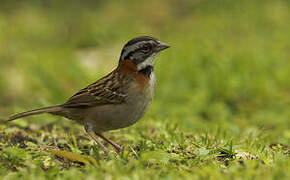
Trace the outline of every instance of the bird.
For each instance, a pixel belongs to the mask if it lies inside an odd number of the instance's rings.
[[[153,99],[156,81],[154,73],[154,64],[156,56],[162,51],[170,47],[170,46],[150,36],[139,36],[128,41],[124,46],[121,53],[117,67],[112,72],[76,93],[63,104],[54,106],[46,107],[25,112],[24,112],[11,116],[7,121],[12,121],[20,118],[45,113],[64,117],[74,121],[84,126],[85,131],[97,144],[104,152],[106,154],[109,152],[99,139],[100,138],[107,142],[115,148],[117,152],[121,152],[122,148],[117,144],[103,135],[104,132],[117,129],[128,127],[136,123],[147,111]]]

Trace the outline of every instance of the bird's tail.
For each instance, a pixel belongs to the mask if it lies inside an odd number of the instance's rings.
[[[23,117],[35,115],[45,113],[55,113],[61,111],[62,107],[60,106],[50,106],[52,107],[47,107],[39,109],[29,111],[20,113],[10,117],[8,120],[8,121],[12,121],[16,119],[23,118]]]

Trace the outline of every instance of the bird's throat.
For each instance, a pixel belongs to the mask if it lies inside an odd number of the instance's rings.
[[[138,72],[143,74],[145,77],[150,78],[151,73],[152,73],[154,68],[152,67],[154,66],[149,65],[145,67],[144,68],[139,70]]]

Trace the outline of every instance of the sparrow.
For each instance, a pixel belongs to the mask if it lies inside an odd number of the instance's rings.
[[[99,139],[100,138],[112,145],[118,152],[122,152],[122,148],[114,142],[104,136],[103,132],[127,127],[136,123],[145,113],[153,100],[155,84],[154,65],[154,59],[160,52],[170,47],[166,44],[150,36],[141,36],[130,40],[126,43],[121,52],[118,65],[112,72],[90,85],[76,93],[63,104],[29,111],[17,114],[9,118],[8,121],[10,121],[28,116],[46,113],[64,117],[68,119],[73,120],[83,125],[86,132],[98,145],[105,153],[108,153],[107,148],[103,145]]]

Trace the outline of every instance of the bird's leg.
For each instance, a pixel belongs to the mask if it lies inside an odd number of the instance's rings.
[[[92,130],[86,126],[85,125],[85,129],[87,133],[87,135],[88,133],[90,137],[93,138],[98,145],[104,152],[106,154],[108,154],[108,150],[107,149],[98,139]]]
[[[95,134],[110,144],[119,152],[123,151],[122,150],[122,148],[114,142],[113,141],[108,139],[104,136],[102,134],[98,133],[95,132]]]

